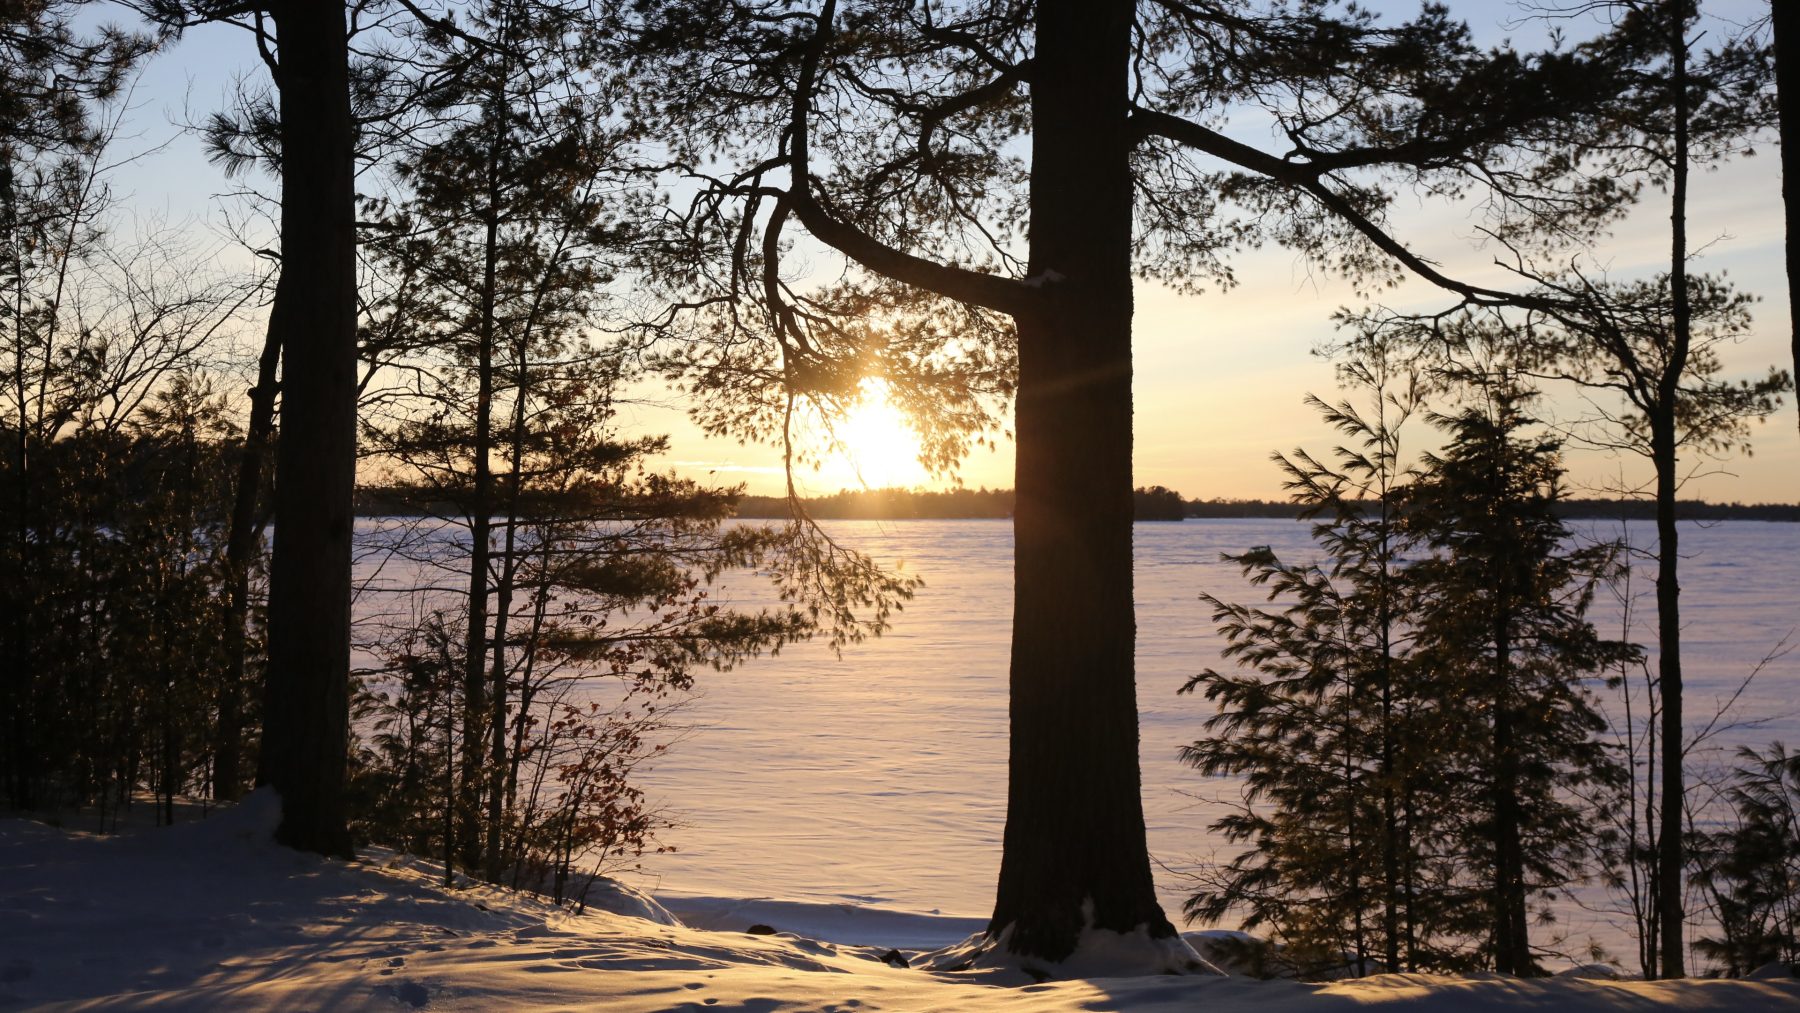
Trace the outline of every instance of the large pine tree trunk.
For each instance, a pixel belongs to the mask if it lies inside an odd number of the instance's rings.
[[[264,739],[258,780],[277,789],[284,804],[277,840],[305,850],[344,855],[352,850],[345,824],[350,634],[350,570],[356,433],[356,312],[353,159],[345,11],[343,5],[292,0],[272,7],[279,43],[278,89],[283,159],[282,269],[269,322],[283,353],[283,431],[276,458],[275,527],[271,565]]]
[[[1132,5],[1128,0],[1047,0],[1038,6],[1032,97],[1034,125],[1030,272],[1044,287],[1037,309],[1020,315],[1016,440],[1015,597],[1011,666],[1009,805],[999,886],[990,935],[1008,931],[1013,952],[1056,962],[1072,953],[1083,925],[1125,932],[1144,925],[1154,937],[1174,935],[1156,900],[1145,841],[1139,778],[1132,591],[1131,204],[1126,112]]]
[[[1782,187],[1786,223],[1785,254],[1793,361],[1796,378],[1800,380],[1800,234],[1796,234],[1800,226],[1800,9],[1790,0],[1772,0],[1771,11],[1777,83]]]

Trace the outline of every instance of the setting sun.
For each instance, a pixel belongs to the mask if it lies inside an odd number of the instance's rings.
[[[926,482],[929,476],[918,460],[920,449],[918,438],[907,416],[889,401],[887,382],[876,378],[862,380],[860,399],[833,431],[841,449],[829,459],[825,472],[828,478],[837,478],[840,471],[848,482],[872,488],[909,487]]]

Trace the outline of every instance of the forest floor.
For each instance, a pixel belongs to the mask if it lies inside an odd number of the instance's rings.
[[[1083,968],[1091,976],[1035,983],[1016,969],[940,972],[921,969],[918,951],[979,927],[975,922],[846,906],[691,898],[673,900],[674,916],[655,902],[625,890],[612,891],[579,915],[538,899],[483,886],[446,889],[430,864],[374,848],[348,864],[296,853],[271,844],[273,799],[256,799],[203,821],[100,837],[19,820],[0,820],[0,1008],[211,1010],[523,1010],[528,1009],[830,1011],[1204,1010],[1214,1013],[1341,1010],[1476,1011],[1800,1010],[1800,980],[1640,982],[1563,977],[1536,980],[1389,975],[1315,985],[1215,976],[1106,977],[1104,965]],[[788,931],[753,935],[744,931],[757,921]],[[915,967],[896,966],[895,948]]]

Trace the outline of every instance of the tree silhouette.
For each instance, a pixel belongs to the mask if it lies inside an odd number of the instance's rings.
[[[1362,11],[1307,4],[1265,13],[1237,4],[1145,1],[936,4],[825,1],[811,6],[706,0],[618,12],[614,31],[635,43],[645,116],[658,118],[695,195],[676,217],[685,230],[657,264],[694,314],[687,335],[711,339],[677,357],[678,374],[709,397],[701,417],[714,430],[782,439],[796,401],[832,402],[877,367],[929,430],[988,390],[971,383],[1013,363],[1017,494],[1008,822],[989,941],[1016,954],[1057,962],[1072,952],[1083,928],[1174,936],[1154,897],[1139,801],[1131,594],[1131,314],[1134,271],[1187,289],[1231,282],[1230,250],[1265,238],[1290,243],[1329,268],[1375,284],[1407,269],[1479,303],[1508,296],[1448,276],[1385,230],[1386,182],[1486,195],[1503,231],[1552,220],[1580,232],[1623,196],[1609,181],[1572,176],[1555,136],[1611,90],[1613,66],[1574,55],[1481,51],[1441,8],[1389,29]],[[1257,109],[1292,147],[1270,155],[1210,125],[1215,114],[1238,103]],[[841,283],[801,289],[790,275],[790,258],[821,243],[855,266]]]
[[[1205,670],[1182,686],[1182,692],[1201,691],[1216,708],[1204,737],[1181,749],[1182,760],[1206,775],[1242,776],[1245,802],[1212,827],[1249,848],[1220,869],[1209,870],[1185,909],[1193,917],[1215,922],[1238,909],[1250,930],[1265,926],[1297,975],[1457,968],[1468,964],[1453,945],[1465,925],[1460,877],[1443,859],[1452,804],[1442,789],[1452,697],[1443,674],[1410,658],[1415,595],[1402,561],[1420,548],[1402,513],[1408,488],[1401,441],[1406,422],[1421,409],[1428,385],[1376,348],[1339,368],[1342,376],[1368,398],[1365,405],[1307,400],[1346,441],[1324,460],[1302,450],[1274,458],[1324,560],[1316,564],[1285,561],[1266,545],[1227,558],[1275,604],[1256,608],[1202,595],[1227,642],[1223,656],[1238,663],[1236,671]]]
[[[1463,737],[1442,768],[1480,788],[1464,849],[1469,865],[1481,870],[1488,948],[1495,971],[1515,975],[1541,974],[1530,941],[1529,900],[1575,880],[1588,824],[1573,789],[1614,782],[1623,774],[1598,736],[1606,728],[1585,681],[1637,653],[1628,644],[1602,640],[1586,617],[1596,585],[1610,571],[1616,548],[1605,544],[1568,548],[1570,533],[1553,509],[1561,494],[1560,441],[1533,431],[1537,424],[1524,410],[1531,396],[1513,376],[1484,377],[1461,410],[1433,419],[1450,439],[1441,454],[1427,454],[1421,478],[1409,490],[1408,527],[1434,554],[1408,569],[1417,599],[1415,639],[1419,663],[1439,673],[1442,697],[1454,701]]]

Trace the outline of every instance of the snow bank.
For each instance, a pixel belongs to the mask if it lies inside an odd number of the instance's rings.
[[[942,971],[975,970],[1001,972],[1000,977],[1007,981],[1092,978],[1126,978],[1150,975],[1224,975],[1218,969],[1204,960],[1182,936],[1154,938],[1145,924],[1123,933],[1094,926],[1091,899],[1083,907],[1086,922],[1069,957],[1057,963],[1018,955],[1009,946],[1013,926],[1004,927],[995,937],[980,931],[957,944],[927,955],[926,967]]]
[[[1004,971],[936,972],[883,960],[908,932],[923,941],[964,921],[837,906],[695,898],[672,901],[675,910],[697,922],[719,922],[717,931],[597,910],[597,899],[579,916],[537,899],[480,886],[449,890],[435,882],[442,869],[417,859],[370,849],[358,863],[336,862],[291,852],[269,843],[270,804],[255,797],[236,810],[193,825],[109,837],[75,834],[21,821],[0,821],[0,1007],[71,1004],[83,1009],[485,1011],[579,1008],[625,1013],[674,1010],[841,1011],[949,1010],[973,1013],[1049,1010],[1207,1011],[1211,1013],[1366,1010],[1454,1013],[1509,1009],[1618,1013],[1659,1008],[1705,1011],[1800,1010],[1800,981],[1787,980],[1651,983],[1573,979],[1473,980],[1396,975],[1319,985],[1209,975],[1094,977],[1003,988]],[[1142,969],[1143,939],[1086,935],[1065,973],[1099,975]],[[857,944],[821,940],[793,930],[843,932]],[[751,935],[741,923],[751,917],[782,932]]]

